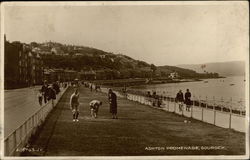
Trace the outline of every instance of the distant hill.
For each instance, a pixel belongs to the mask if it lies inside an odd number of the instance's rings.
[[[157,69],[158,74],[163,75],[168,75],[173,72],[177,72],[181,77],[182,78],[218,78],[220,75],[218,73],[214,72],[198,73],[196,71],[189,69],[187,69],[183,67],[170,66],[164,65],[166,66],[158,66]]]
[[[229,62],[217,62],[213,63],[197,64],[189,64],[177,65],[177,67],[180,67],[193,70],[199,73],[210,72],[215,72],[222,76],[243,76],[245,73],[245,62],[243,61],[231,61]]]
[[[128,56],[121,54],[115,54],[111,52],[107,52],[99,49],[83,46],[69,45],[62,44],[55,42],[50,42],[40,43],[32,42],[30,45],[33,50],[41,53],[41,56],[44,62],[45,68],[53,68],[72,69],[78,71],[86,71],[93,70],[102,73],[112,79],[121,78],[138,78],[161,77],[168,77],[171,72],[177,72],[181,78],[197,78],[218,77],[218,74],[213,73],[205,74],[199,74],[192,70],[174,66],[161,66],[157,67],[144,61],[136,60]]]

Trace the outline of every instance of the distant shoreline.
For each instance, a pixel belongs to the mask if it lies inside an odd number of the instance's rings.
[[[92,82],[99,84],[106,86],[113,87],[122,87],[126,86],[126,87],[138,85],[150,85],[159,84],[176,83],[193,82],[200,81],[204,81],[206,79],[212,79],[227,78],[225,77],[218,77],[214,78],[191,78],[183,79],[177,80],[179,79],[174,80],[164,79],[159,79],[151,80],[150,82],[146,83],[147,79],[143,78],[133,79],[124,79],[106,80],[98,80]]]

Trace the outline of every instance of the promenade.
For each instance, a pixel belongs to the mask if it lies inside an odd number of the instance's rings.
[[[218,127],[171,113],[170,113],[121,98],[118,98],[118,119],[112,119],[109,110],[109,106],[106,94],[99,92],[91,92],[89,89],[82,86],[80,89],[80,113],[79,122],[73,122],[71,110],[69,108],[69,98],[73,91],[72,87],[67,90],[58,104],[48,116],[44,124],[37,134],[31,140],[30,148],[35,148],[34,152],[27,152],[23,155],[36,156],[132,156],[155,155],[245,155],[245,134],[228,129]],[[88,103],[94,99],[102,100],[103,104],[99,110],[99,115],[97,119],[91,118]],[[190,123],[184,123],[184,119],[192,122]]]

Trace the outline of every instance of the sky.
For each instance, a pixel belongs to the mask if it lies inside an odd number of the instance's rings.
[[[248,58],[249,43],[248,38],[249,31],[248,10],[248,6],[247,2],[177,2],[173,4],[168,2],[140,4],[136,3],[113,5],[107,2],[89,6],[84,3],[77,5],[73,3],[53,5],[49,5],[45,3],[30,5],[27,3],[8,3],[4,5],[4,30],[7,40],[12,41],[20,41],[24,43],[53,41],[65,44],[73,44],[86,46],[100,49],[109,52],[127,55],[135,59],[144,61],[158,65],[200,64],[210,62],[218,62],[244,60]]]

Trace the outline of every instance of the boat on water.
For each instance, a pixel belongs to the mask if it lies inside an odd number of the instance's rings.
[[[236,85],[234,84],[230,84],[230,86]]]

